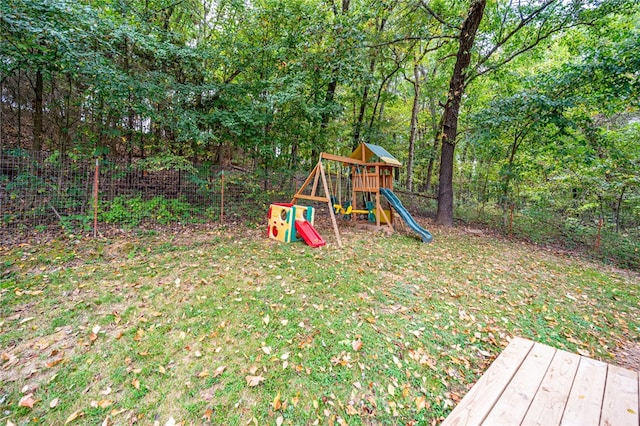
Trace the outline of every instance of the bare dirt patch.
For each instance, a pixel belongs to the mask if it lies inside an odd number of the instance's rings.
[[[77,333],[74,333],[72,327],[62,327],[52,334],[31,339],[11,348],[7,348],[2,354],[2,364],[0,368],[0,382],[11,382],[21,380],[29,380],[31,385],[36,388],[48,371],[54,370],[56,366],[72,356],[77,346]]]
[[[618,349],[615,354],[615,363],[620,366],[636,371],[640,371],[640,342],[628,342]]]

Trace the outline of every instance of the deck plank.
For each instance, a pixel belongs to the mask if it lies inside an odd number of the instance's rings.
[[[580,360],[579,355],[560,350],[557,350],[553,360],[536,394],[522,423],[523,426],[539,426],[556,425],[560,423],[571,388]]]
[[[595,426],[599,424],[600,415],[604,392],[607,372],[608,364],[585,357],[581,357],[580,362],[561,422],[560,424],[564,426]]]
[[[600,421],[600,426],[616,426],[620,425],[629,426],[639,426],[639,421],[638,407],[639,403],[639,382],[638,373],[615,366],[609,365]]]
[[[508,425],[517,425],[521,423],[527,412],[532,402],[534,396],[537,392],[554,357],[556,350],[552,347],[536,343],[533,347],[520,367],[520,368],[504,391],[502,395],[482,424],[491,425],[503,424]]]
[[[443,422],[442,426],[463,425],[478,425],[482,422],[522,364],[534,344],[532,341],[516,337],[498,357],[463,399]]]

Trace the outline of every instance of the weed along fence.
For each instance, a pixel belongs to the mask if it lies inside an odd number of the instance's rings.
[[[245,220],[254,218],[258,221],[264,217],[271,202],[290,197],[295,191],[296,180],[290,174],[276,173],[269,174],[236,170],[224,170],[212,166],[177,163],[164,165],[141,162],[126,163],[103,159],[60,158],[58,154],[48,155],[36,154],[20,150],[0,151],[0,220],[2,233],[35,232],[62,229],[73,232],[88,232],[105,225],[136,227],[146,224],[195,223]]]

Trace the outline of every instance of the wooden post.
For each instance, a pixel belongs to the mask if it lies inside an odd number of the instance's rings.
[[[512,203],[510,206],[509,226],[509,237],[513,236],[512,235],[513,218],[513,214],[514,206]]]
[[[599,252],[600,251],[601,239],[601,231],[603,224],[603,219],[604,218],[600,217],[598,225],[597,237],[596,239],[595,248],[596,252]]]
[[[221,173],[221,204],[220,209],[221,207],[220,216],[220,223],[223,223],[224,217],[224,168]]]
[[[99,158],[96,158],[94,178],[93,193],[94,220],[93,233],[94,238],[98,237],[97,236],[97,226],[98,204],[98,200],[99,178]]]

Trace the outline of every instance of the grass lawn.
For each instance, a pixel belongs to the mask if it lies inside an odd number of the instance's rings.
[[[620,347],[637,344],[640,331],[640,277],[632,274],[520,243],[462,230],[434,229],[434,243],[427,245],[412,237],[343,229],[343,250],[334,246],[331,229],[321,229],[330,245],[315,250],[301,243],[283,244],[264,238],[264,230],[217,229],[170,234],[150,233],[99,240],[58,241],[0,249],[0,425],[9,424],[170,424],[293,424],[438,424],[515,335],[614,363]]]

